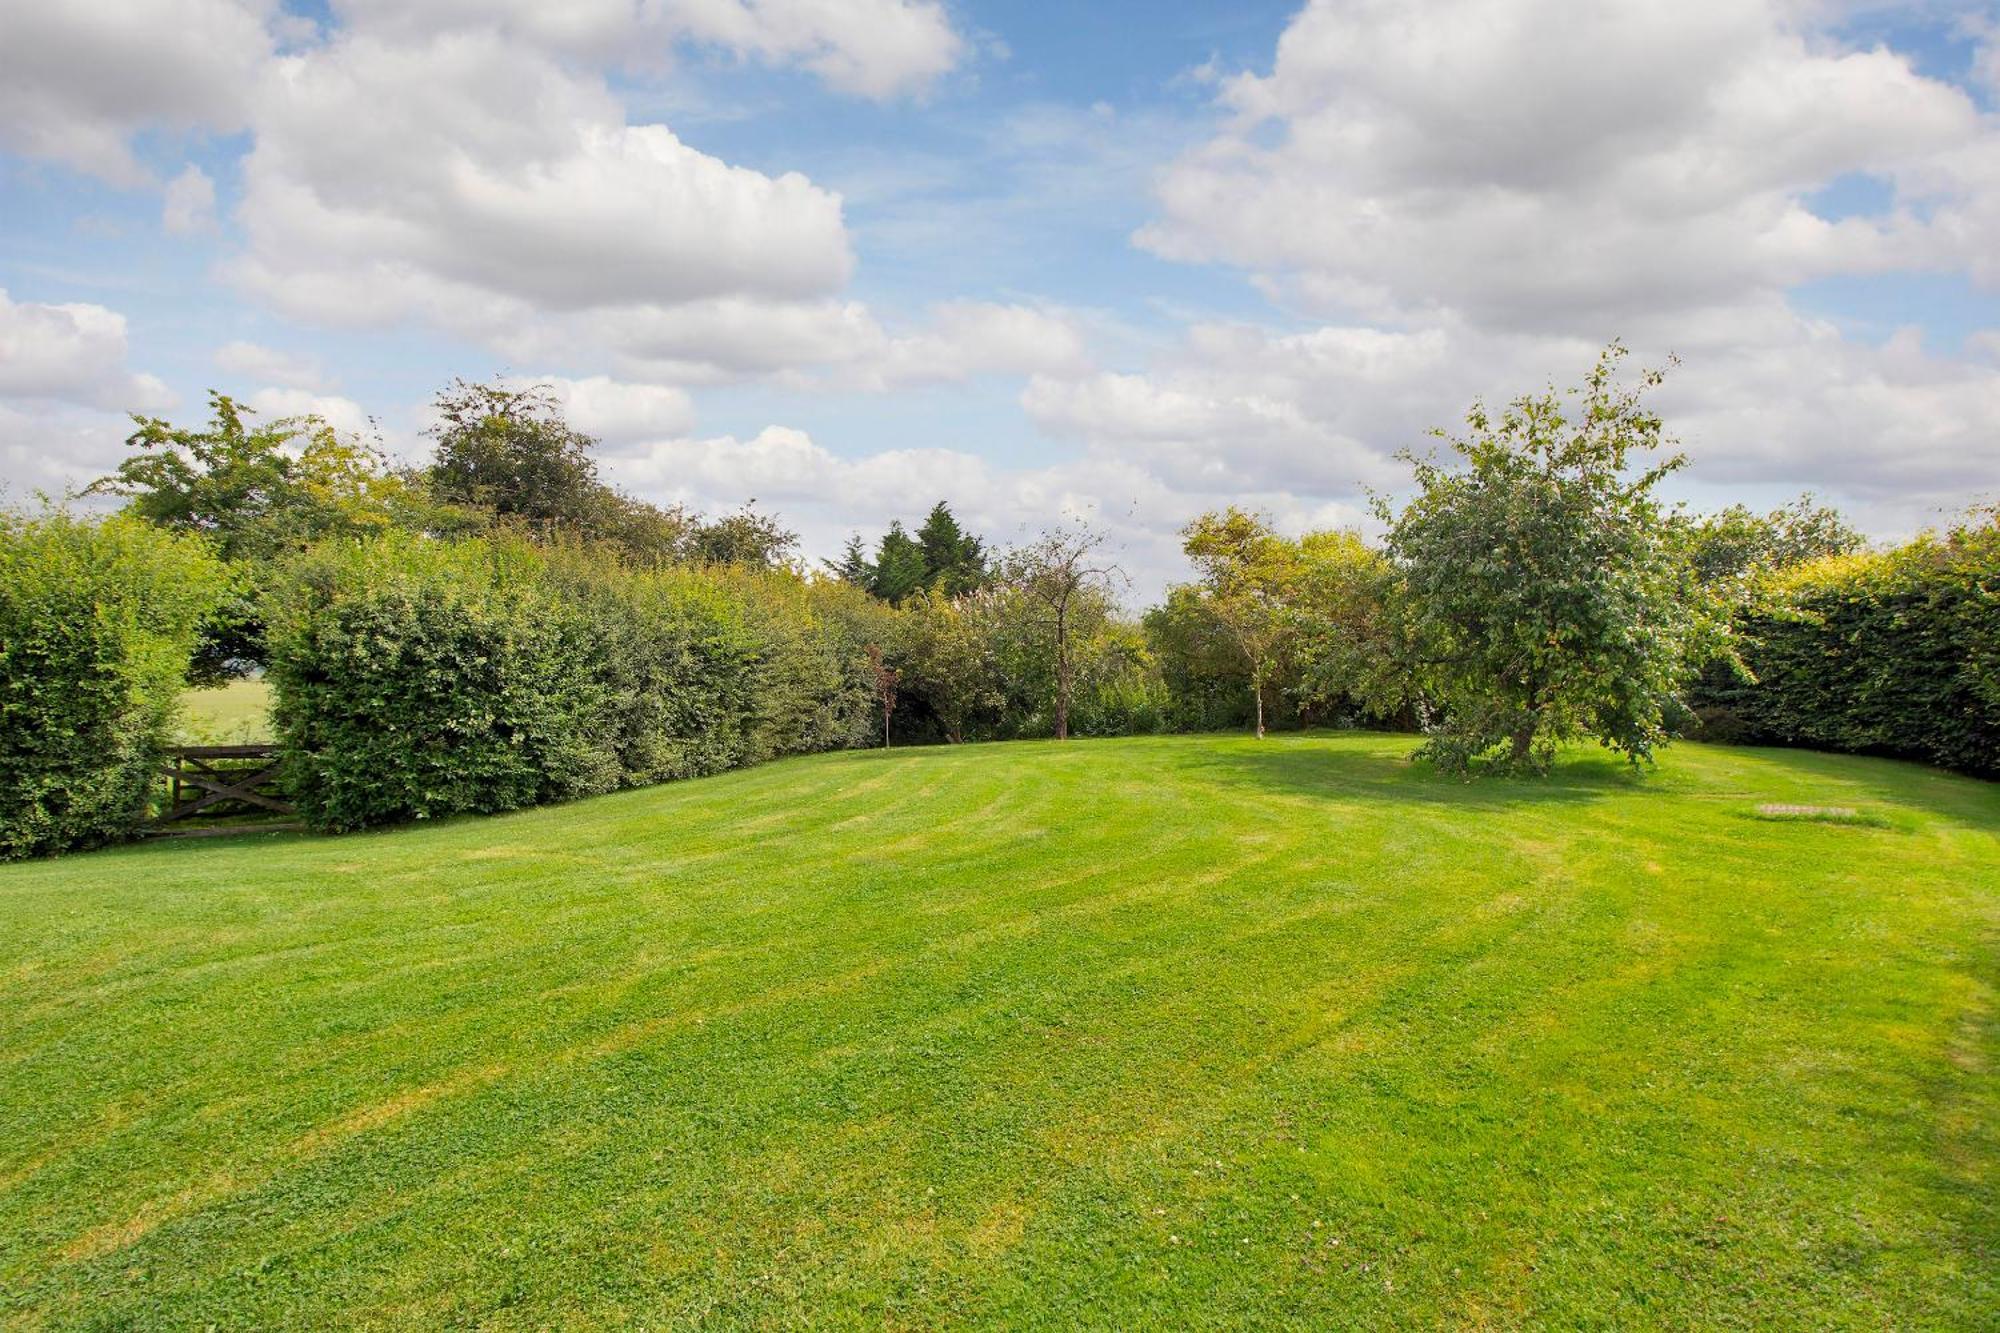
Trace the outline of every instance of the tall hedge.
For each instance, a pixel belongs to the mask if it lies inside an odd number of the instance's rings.
[[[1733,627],[1740,653],[1754,680],[1711,669],[1692,699],[1707,734],[1715,738],[1911,757],[1977,774],[2000,777],[2000,524],[1989,522],[1923,538],[1888,553],[1828,558],[1774,576],[1738,614]]]
[[[131,833],[146,815],[202,619],[224,595],[227,575],[202,540],[166,532],[131,518],[83,519],[59,513],[35,518],[0,516],[0,774],[0,860],[104,843]]]
[[[858,641],[818,607],[828,592],[787,573],[743,574],[696,570],[634,571],[589,550],[544,548],[505,538],[442,542],[393,533],[369,540],[323,545],[295,561],[276,585],[267,614],[274,721],[300,811],[317,827],[335,830],[467,812],[492,812],[726,769],[780,754],[857,743],[868,706]]]
[[[618,772],[580,607],[555,595],[543,558],[524,544],[471,542],[454,545],[395,533],[372,541],[327,543],[294,562],[266,601],[268,675],[274,690],[273,722],[300,812],[317,827],[333,829],[470,811],[496,811],[615,787]]]

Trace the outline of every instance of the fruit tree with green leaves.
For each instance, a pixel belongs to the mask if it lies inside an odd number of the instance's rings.
[[[1658,485],[1684,462],[1666,449],[1662,420],[1642,400],[1663,374],[1650,370],[1631,388],[1615,376],[1624,347],[1607,347],[1581,389],[1520,397],[1497,415],[1475,404],[1462,438],[1444,434],[1455,460],[1411,456],[1418,493],[1399,514],[1377,505],[1389,527],[1387,551],[1397,567],[1417,671],[1429,696],[1442,706],[1423,751],[1448,771],[1545,771],[1558,745],[1587,736],[1639,762],[1667,741],[1689,665],[1696,615],[1670,517],[1657,496]]]

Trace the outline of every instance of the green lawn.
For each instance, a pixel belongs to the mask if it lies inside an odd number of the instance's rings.
[[[1040,743],[831,755],[513,816],[335,839],[279,835],[152,845],[0,870],[0,1325],[28,1327],[1005,1325],[1011,1327],[1338,1326],[1992,1327],[2000,1304],[1999,787],[1887,761],[1681,746],[1642,778],[1582,753],[1544,783],[1451,785],[1407,766],[1408,737],[1335,736]],[[1758,817],[1764,802],[1855,807],[1870,823]]]

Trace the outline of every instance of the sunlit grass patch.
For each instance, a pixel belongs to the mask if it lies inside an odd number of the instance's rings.
[[[243,679],[212,688],[192,690],[183,695],[180,734],[180,743],[198,745],[247,744],[267,742],[274,739],[269,718],[271,695],[270,686],[263,679]]]
[[[1870,827],[1889,827],[1890,821],[1880,813],[1854,806],[1805,804],[1784,802],[1758,804],[1754,809],[1755,818],[1771,821],[1792,821],[1865,826]]]
[[[1577,754],[1546,781],[1456,783],[1408,763],[1413,737],[1320,735],[1044,742],[823,755],[561,806],[338,838],[281,835],[144,845],[0,870],[0,1328],[1193,1327],[1984,1327],[2000,1304],[2000,957],[2000,787],[1884,760],[1678,745],[1637,776]],[[1876,813],[1910,836],[1882,836],[1754,811],[1767,803]]]

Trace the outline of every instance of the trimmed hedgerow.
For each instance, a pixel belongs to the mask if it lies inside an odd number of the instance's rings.
[[[436,542],[395,532],[370,541],[326,543],[294,561],[267,598],[268,675],[274,690],[273,719],[295,802],[316,828],[339,829],[473,811],[491,812],[616,788],[620,772],[585,606],[561,596],[544,557],[524,543],[505,541]]]
[[[146,816],[200,625],[226,591],[227,573],[203,541],[124,517],[91,520],[59,513],[38,517],[0,516],[0,773],[0,860],[105,843],[130,834]]]
[[[693,571],[676,571],[623,575],[587,569],[572,570],[573,594],[586,606],[597,638],[597,679],[607,688],[608,720],[615,738],[620,785],[638,785],[723,771],[758,759],[754,731],[765,649],[740,598]]]
[[[1888,553],[1827,558],[1774,576],[1735,618],[1734,633],[1747,678],[1711,669],[1691,700],[1710,738],[1912,757],[1977,774],[2000,775],[2000,524],[1989,522],[1919,539]]]
[[[334,830],[469,812],[492,812],[722,770],[782,754],[850,745],[865,738],[868,702],[857,635],[824,604],[852,599],[791,574],[694,570],[634,571],[593,550],[540,547],[504,537],[452,543],[388,533],[370,541],[324,545],[296,560],[277,585],[267,614],[275,722],[299,809],[317,827]]]
[[[717,566],[701,575],[730,590],[744,605],[749,623],[761,646],[751,737],[752,761],[790,755],[877,744],[878,706],[867,650],[870,643],[884,648],[896,642],[898,612],[858,588],[839,581],[802,579],[789,571]]]

